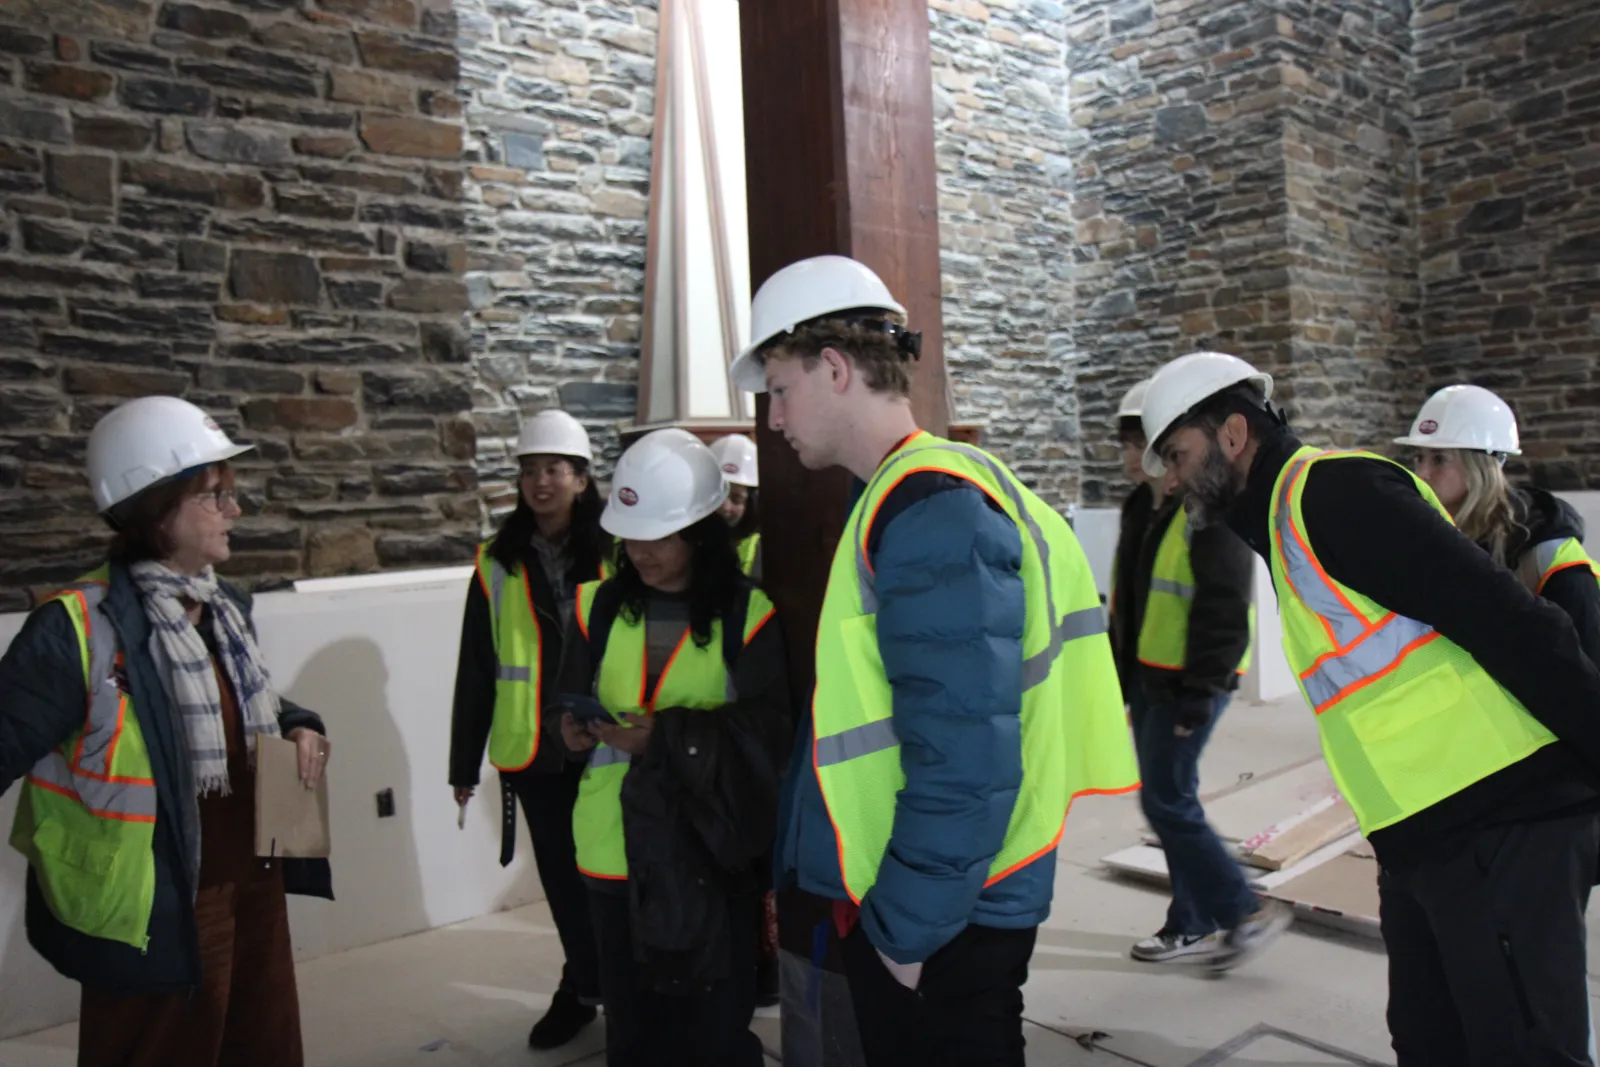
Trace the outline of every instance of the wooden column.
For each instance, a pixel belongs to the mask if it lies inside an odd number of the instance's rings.
[[[940,256],[927,11],[925,0],[743,0],[741,6],[748,201],[752,289],[796,259],[830,253],[849,255],[875,269],[907,309],[911,329],[924,332],[923,355],[914,373],[913,406],[922,428],[944,434],[950,414],[942,346]],[[808,715],[813,682],[816,626],[831,559],[846,517],[850,478],[844,471],[807,472],[782,437],[768,429],[766,397],[756,407],[764,580],[786,624],[796,711]],[[782,945],[804,958],[812,956],[815,931],[828,920],[828,904],[796,891],[780,899]],[[846,1048],[855,1041],[848,1006],[831,1005],[825,996],[823,1014],[828,1046]],[[829,938],[827,965],[838,969],[837,939]]]
[[[830,253],[852,256],[874,269],[908,310],[910,328],[924,332],[923,354],[914,374],[913,405],[922,428],[944,434],[949,419],[942,337],[940,258],[927,8],[924,0],[743,0],[741,6],[747,177],[752,288],[797,259]],[[782,437],[768,429],[765,397],[757,403],[764,577],[787,627],[798,708],[808,709],[814,666],[815,629],[827,573],[845,516],[850,477],[842,471],[807,472]]]

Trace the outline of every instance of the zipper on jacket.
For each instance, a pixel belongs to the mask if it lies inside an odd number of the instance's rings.
[[[1510,979],[1514,990],[1525,1027],[1530,1030],[1535,1027],[1535,1018],[1522,976],[1508,936],[1501,933],[1498,940],[1505,959]]]

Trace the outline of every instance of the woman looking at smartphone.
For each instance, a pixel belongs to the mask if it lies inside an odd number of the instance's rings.
[[[772,843],[788,719],[783,640],[769,599],[742,574],[726,522],[717,515],[728,489],[717,459],[692,434],[673,428],[641,437],[620,459],[601,525],[624,545],[615,578],[580,586],[560,679],[561,692],[585,696],[559,719],[562,741],[574,759],[586,762],[574,816],[577,862],[588,887],[597,940],[610,1067],[707,1064],[756,1067],[763,1061],[761,1043],[748,1030],[753,1014],[761,884],[757,865]]]

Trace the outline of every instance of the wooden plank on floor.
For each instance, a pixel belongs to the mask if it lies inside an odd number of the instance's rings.
[[[1272,871],[1280,870],[1294,865],[1328,844],[1348,836],[1357,830],[1356,816],[1342,797],[1330,797],[1318,802],[1299,816],[1242,842],[1240,846],[1240,858],[1249,865]]]

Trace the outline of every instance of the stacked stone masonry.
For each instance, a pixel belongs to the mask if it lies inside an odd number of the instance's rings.
[[[0,0],[0,611],[91,563],[105,542],[81,482],[85,434],[102,412],[129,395],[180,392],[262,449],[239,466],[247,509],[230,574],[250,580],[466,560],[486,521],[512,501],[510,444],[521,416],[559,403],[595,433],[603,478],[635,406],[656,83],[657,0]],[[1121,392],[1167,359],[1205,347],[1232,350],[1273,372],[1297,425],[1316,443],[1379,446],[1401,428],[1431,387],[1471,379],[1503,391],[1523,415],[1531,476],[1554,487],[1600,486],[1600,314],[1600,17],[1550,0],[1351,0],[929,0],[947,336],[955,418],[985,424],[985,440],[1054,505],[1112,503],[1125,492],[1112,435]]]
[[[101,557],[106,537],[83,484],[86,433],[100,416],[125,398],[158,392],[184,395],[259,449],[238,462],[244,519],[235,532],[231,573],[252,581],[461,560],[480,529],[463,265],[466,223],[455,18],[447,0],[258,0],[238,5],[155,0],[0,0],[0,609],[23,606],[29,593],[72,576]]]
[[[1417,141],[1420,163],[1420,277],[1423,295],[1423,360],[1427,389],[1462,381],[1478,382],[1503,394],[1521,417],[1524,456],[1508,465],[1509,472],[1553,489],[1600,488],[1600,11],[1592,5],[1539,0],[1498,3],[1420,1],[1415,17]]]

